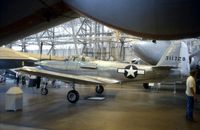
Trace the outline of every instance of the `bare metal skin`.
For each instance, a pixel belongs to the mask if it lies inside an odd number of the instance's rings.
[[[138,65],[108,61],[92,60],[88,60],[84,57],[78,58],[73,58],[73,60],[65,61],[47,61],[39,62],[37,67],[24,67],[18,70],[20,72],[43,77],[47,77],[53,79],[58,79],[70,83],[73,90],[70,90],[67,95],[68,102],[75,103],[79,100],[79,93],[75,89],[75,83],[84,84],[96,84],[96,93],[101,94],[104,90],[103,85],[110,84],[128,82],[137,82],[141,83],[154,82],[171,81],[175,81],[184,79],[188,75],[190,70],[189,65],[189,57],[187,45],[184,43],[179,44],[171,44],[159,61],[156,66]],[[47,87],[41,89],[41,93],[45,96],[48,92]]]

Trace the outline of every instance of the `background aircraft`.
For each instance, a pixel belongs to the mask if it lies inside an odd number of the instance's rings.
[[[189,56],[190,58],[190,64],[191,68],[198,68],[199,70],[200,64],[200,50],[198,50],[194,52]]]
[[[196,0],[161,0],[157,1],[153,0],[87,0],[16,0],[1,0],[0,9],[0,45],[7,44],[13,41],[54,26],[78,17],[81,15],[85,15],[104,24],[120,30],[129,34],[146,38],[153,39],[175,39],[192,37],[196,37],[200,35],[200,15],[199,11],[200,1]]]
[[[134,42],[133,46],[134,54],[135,54],[140,58],[146,63],[152,65],[156,65],[159,61],[162,56],[168,47],[170,46],[171,42],[172,41],[168,41],[152,40],[141,40],[143,41],[138,41]]]
[[[7,69],[16,68],[24,66],[34,66],[35,64],[35,62],[42,60],[65,60],[65,58],[56,56],[50,56],[42,54],[41,55],[39,54],[28,53],[22,52],[18,52],[11,49],[7,48],[0,47],[0,69]]]
[[[190,69],[189,64],[189,57],[187,45],[184,43],[180,44],[176,43],[170,45],[170,46],[163,55],[160,60],[155,66],[145,65],[139,65],[107,61],[92,60],[88,60],[83,57],[80,59],[75,58],[71,61],[66,61],[62,62],[58,61],[43,61],[36,67],[24,67],[17,70],[21,72],[39,76],[62,80],[62,81],[69,82],[73,90],[69,91],[67,95],[68,102],[74,103],[78,101],[79,97],[79,93],[75,89],[75,83],[93,84],[97,85],[96,88],[96,92],[100,94],[104,91],[103,86],[107,84],[117,83],[132,82],[137,82],[139,83],[150,82],[173,81],[183,79],[185,80],[185,76],[189,74]],[[48,91],[47,88],[42,88],[42,93],[46,95]]]
[[[12,78],[16,79],[16,71],[10,69],[12,69],[17,68],[25,66],[35,66],[35,62],[43,60],[66,60],[62,57],[54,56],[50,56],[42,54],[41,55],[39,54],[28,53],[22,52],[18,52],[11,49],[7,48],[0,47],[0,79],[4,79],[5,82],[5,77]]]
[[[14,50],[7,48],[2,48],[1,46],[0,51],[0,69],[7,69],[16,68],[24,66],[32,66],[35,64],[33,63],[39,60],[37,59],[29,56],[24,53],[14,51]]]
[[[153,40],[146,40],[144,41],[138,41],[134,42],[133,46],[134,54],[135,54],[140,58],[146,63],[152,65],[156,65],[159,61],[163,54],[170,45],[171,43],[171,41],[167,41]],[[199,66],[200,66],[200,50],[196,50],[196,51],[190,53],[189,57],[190,59],[190,68],[195,69]]]

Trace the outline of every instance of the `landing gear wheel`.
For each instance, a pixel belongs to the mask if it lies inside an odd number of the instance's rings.
[[[41,94],[43,95],[47,95],[48,93],[48,89],[46,88],[41,88]]]
[[[96,93],[98,94],[102,94],[104,91],[104,87],[101,85],[97,85],[96,88]]]
[[[148,83],[143,83],[143,86],[145,89],[149,89],[150,87]]]
[[[70,90],[67,94],[67,100],[71,103],[76,103],[79,99],[79,93],[75,90]]]

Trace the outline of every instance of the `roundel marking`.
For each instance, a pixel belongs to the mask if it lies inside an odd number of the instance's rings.
[[[125,77],[131,79],[135,78],[138,74],[138,70],[137,67],[136,67],[132,65],[127,65],[129,66],[126,66],[124,70],[125,70],[124,75]]]

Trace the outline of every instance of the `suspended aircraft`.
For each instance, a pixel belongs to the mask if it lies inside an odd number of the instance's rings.
[[[39,63],[37,67],[24,67],[17,70],[23,73],[44,77],[48,77],[48,78],[61,80],[65,82],[69,83],[72,89],[67,94],[67,98],[70,103],[76,103],[79,99],[79,94],[75,88],[75,84],[92,84],[96,85],[96,93],[101,94],[104,90],[104,85],[109,84],[129,82],[135,82],[139,83],[150,82],[173,81],[178,80],[185,80],[186,76],[190,73],[189,61],[189,57],[187,45],[184,43],[179,44],[175,43],[176,44],[171,44],[161,58],[159,62],[155,66],[149,65],[139,65],[123,63],[110,61],[92,60],[87,60],[89,59],[83,57],[81,58],[75,58],[72,60],[60,62],[61,61],[43,61]],[[46,94],[49,92],[45,87],[41,89],[41,93]]]
[[[151,0],[82,0],[13,0],[1,0],[0,9],[0,45],[8,44],[12,41],[19,39],[38,32],[81,16],[82,15],[86,16],[106,25],[120,30],[124,32],[132,35],[146,38],[151,39],[176,39],[192,37],[196,37],[200,35],[200,15],[199,11],[200,1],[196,0],[157,0],[159,1]]]

